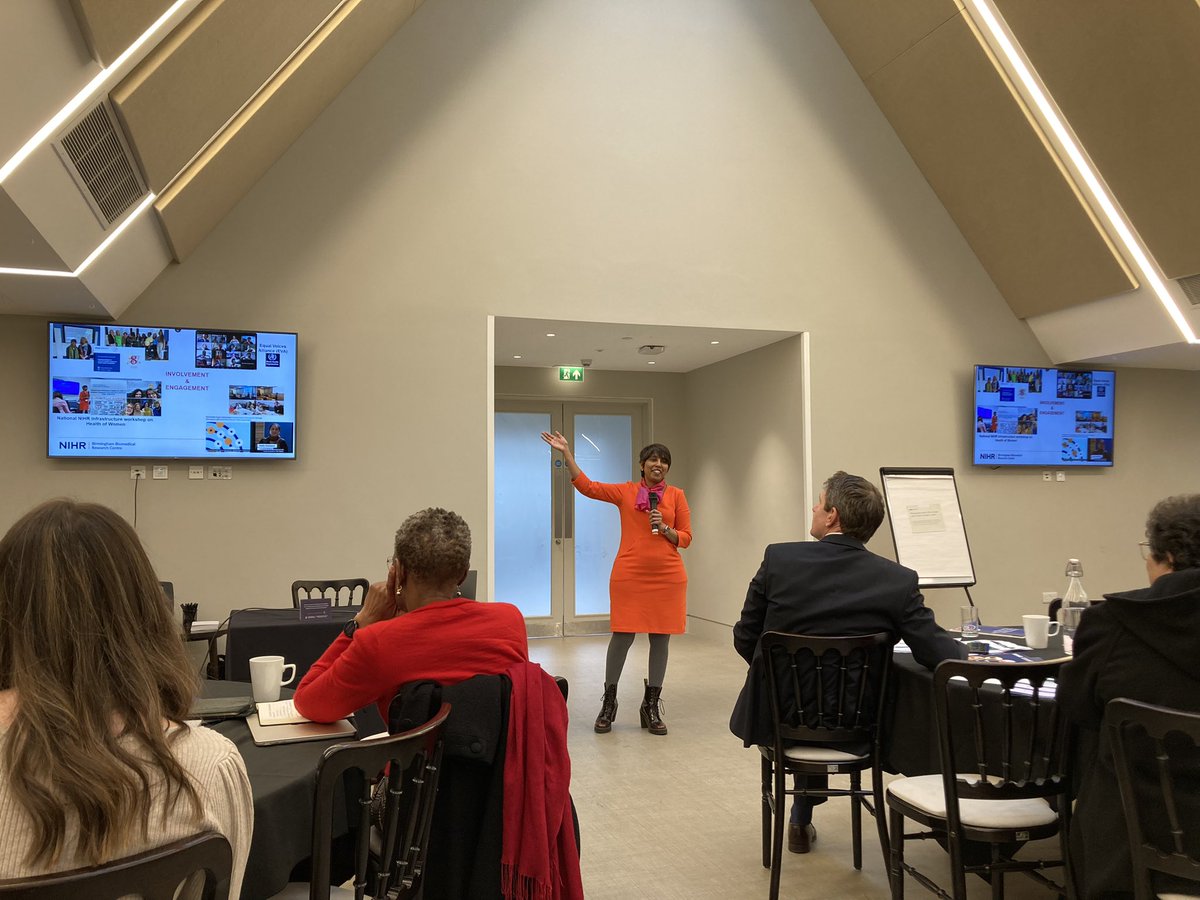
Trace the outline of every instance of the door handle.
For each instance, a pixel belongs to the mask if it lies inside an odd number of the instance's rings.
[[[566,539],[574,539],[574,519],[575,491],[569,480],[564,475],[564,491],[562,508],[563,512],[562,537]]]
[[[560,544],[563,533],[563,517],[561,512],[563,503],[562,479],[560,475],[561,469],[552,469],[551,478],[552,507],[551,511],[552,521],[552,532],[556,544]]]

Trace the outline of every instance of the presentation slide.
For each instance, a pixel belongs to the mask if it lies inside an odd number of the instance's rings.
[[[242,456],[257,458],[296,458],[296,334],[289,333],[58,323],[49,323],[49,399],[48,456],[54,457],[206,458]]]
[[[975,382],[975,424],[974,463],[982,465],[1017,465],[1053,467],[1072,466],[1112,466],[1113,458],[1114,373],[1110,371],[1071,371],[1046,368],[977,366]]]

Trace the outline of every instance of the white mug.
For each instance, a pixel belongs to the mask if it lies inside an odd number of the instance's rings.
[[[1047,647],[1049,637],[1058,634],[1059,622],[1051,623],[1049,616],[1045,615],[1022,615],[1025,643],[1032,649],[1041,649]]]
[[[256,703],[279,701],[281,686],[291,683],[297,673],[295,664],[285,664],[283,656],[260,656],[249,659],[253,698]],[[286,680],[282,677],[286,668],[292,670]]]

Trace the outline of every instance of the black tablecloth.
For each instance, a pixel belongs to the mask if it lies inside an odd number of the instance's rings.
[[[235,610],[230,615],[226,640],[226,678],[235,681],[250,681],[249,659],[262,655],[281,655],[286,662],[296,664],[296,675],[290,686],[294,688],[340,633],[344,625],[358,613],[360,606],[332,607],[330,620],[300,620],[298,609],[257,609]],[[356,730],[360,737],[386,731],[386,726],[373,703],[355,713]]]
[[[247,725],[242,719],[223,721],[210,726],[235,744],[245,763],[252,791],[254,807],[254,829],[240,900],[259,900],[273,896],[284,888],[296,866],[311,858],[312,818],[318,764],[325,750],[338,742],[330,740],[295,743],[260,747],[254,743]],[[250,696],[251,688],[248,683],[205,681],[201,693],[206,697]],[[349,830],[344,808],[338,807],[331,832],[335,837],[347,834]],[[284,689],[283,697],[291,696],[292,691]]]
[[[932,696],[933,673],[916,662],[910,653],[894,653],[890,692],[894,698],[890,708],[891,715],[885,731],[883,766],[886,771],[910,776],[940,773],[941,769],[938,745],[938,736]],[[1020,651],[1033,660],[1058,658],[1062,656],[1061,637],[1053,636],[1045,649]],[[1004,635],[993,635],[993,639],[1021,642]]]
[[[362,607],[332,607],[330,619],[300,621],[298,609],[255,609],[235,610],[230,615],[226,640],[226,679],[236,681],[250,681],[249,658],[262,655],[280,655],[297,667],[295,685],[341,632],[342,628]]]

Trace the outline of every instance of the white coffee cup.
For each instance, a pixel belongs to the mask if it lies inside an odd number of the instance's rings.
[[[1028,647],[1032,649],[1042,649],[1047,647],[1049,637],[1057,634],[1060,626],[1057,622],[1051,623],[1049,616],[1045,615],[1022,615],[1025,641]]]
[[[256,703],[279,701],[282,686],[291,683],[297,673],[295,664],[285,664],[283,656],[260,656],[249,659],[253,698]],[[286,668],[292,670],[286,680],[282,677]]]

